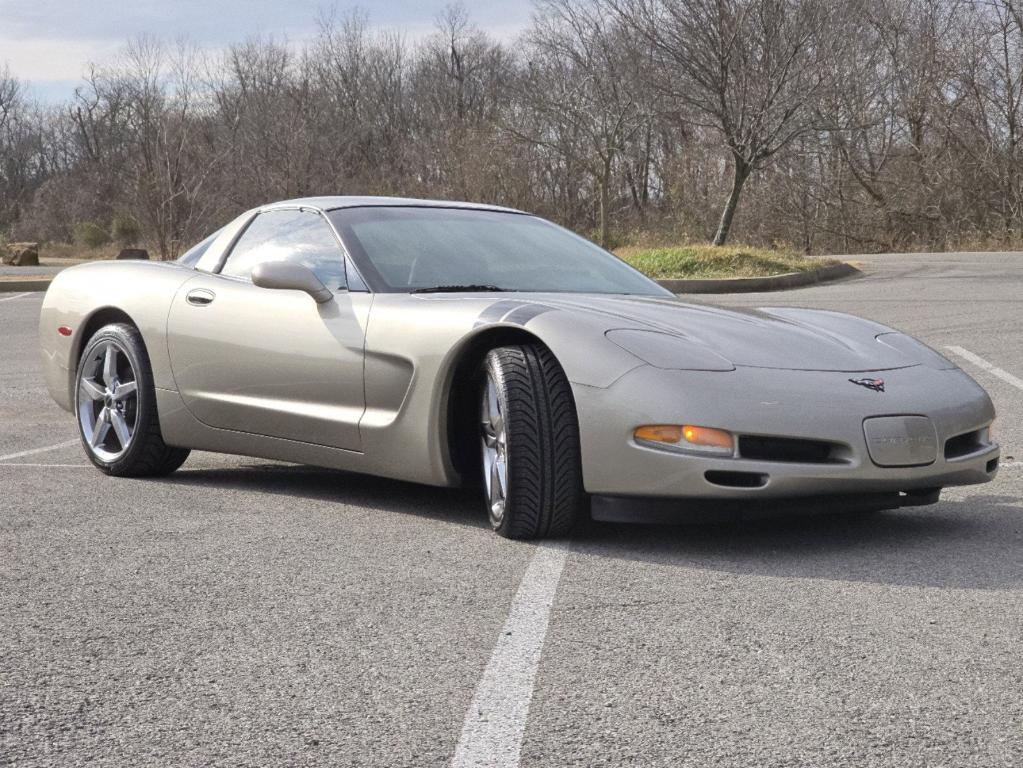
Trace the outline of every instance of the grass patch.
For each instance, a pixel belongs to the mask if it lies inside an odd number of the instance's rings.
[[[96,260],[114,259],[121,248],[118,246],[109,244],[94,248],[76,244],[53,242],[42,243],[40,250],[40,259],[66,260],[78,262]]]
[[[616,249],[615,254],[640,271],[653,279],[710,279],[740,277],[759,277],[806,271],[837,263],[834,259],[809,258],[793,252],[741,246],[686,245],[673,247],[649,248],[631,246]]]

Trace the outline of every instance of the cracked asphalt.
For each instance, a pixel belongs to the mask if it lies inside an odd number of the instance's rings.
[[[77,445],[0,461],[0,764],[23,766],[439,766],[451,763],[470,702],[537,546],[498,539],[485,525],[475,492],[441,490],[309,467],[195,452],[180,472],[164,480],[112,480],[93,470]],[[1023,389],[959,359],[955,360],[993,395],[1004,466],[992,484],[945,491],[938,505],[870,515],[845,514],[706,526],[655,527],[590,524],[573,536],[551,610],[518,757],[521,766],[1021,766],[1023,758]],[[869,256],[867,278],[786,293],[714,297],[719,304],[812,306],[854,312],[908,331],[940,350],[960,346],[1016,377],[1023,377],[1023,256],[1017,253]],[[75,439],[74,422],[46,394],[35,346],[40,293],[0,302],[0,457]]]

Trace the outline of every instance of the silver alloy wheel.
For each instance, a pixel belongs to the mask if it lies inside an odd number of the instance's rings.
[[[495,525],[500,524],[504,515],[508,488],[506,427],[496,384],[492,377],[488,376],[483,391],[481,409],[483,461],[483,472],[491,519]]]
[[[114,341],[105,341],[92,349],[83,364],[78,385],[77,404],[80,429],[90,451],[99,459],[108,463],[120,459],[130,446],[136,429],[138,416],[138,396],[136,376],[127,353]]]

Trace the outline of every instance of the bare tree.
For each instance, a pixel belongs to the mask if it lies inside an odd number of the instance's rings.
[[[648,124],[648,116],[640,97],[636,48],[628,46],[624,27],[618,20],[601,13],[601,9],[592,3],[578,0],[539,0],[539,12],[527,40],[529,61],[523,95],[526,109],[531,109],[539,119],[530,122],[534,130],[525,131],[514,122],[507,128],[516,136],[546,148],[576,153],[594,180],[597,191],[598,231],[601,245],[608,246],[611,191],[618,162],[628,142]],[[564,142],[565,135],[574,135],[578,142]]]
[[[741,193],[750,174],[765,165],[775,154],[812,126],[816,99],[830,84],[824,63],[841,37],[835,4],[819,0],[608,0],[609,6],[651,45],[660,68],[659,88],[692,115],[693,121],[719,130],[732,157],[733,181],[713,240],[717,246],[726,243]]]
[[[6,225],[14,216],[14,208],[20,195],[17,180],[20,175],[25,158],[18,156],[15,152],[17,124],[20,119],[23,107],[20,82],[10,74],[8,67],[4,65],[0,70],[0,226]]]
[[[93,71],[86,86],[79,88],[71,115],[75,127],[79,150],[101,199],[91,211],[96,217],[111,217],[114,200],[132,217],[139,221],[162,258],[171,258],[201,230],[197,225],[212,200],[204,195],[206,183],[217,168],[218,154],[203,131],[206,121],[197,103],[198,69],[194,51],[183,45],[170,55],[154,38],[141,38],[129,44],[118,67],[104,72]]]
[[[82,222],[110,231],[123,218],[137,221],[144,241],[167,259],[237,211],[270,199],[310,194],[363,193],[475,199],[537,211],[611,245],[626,236],[673,243],[708,234],[758,243],[797,245],[805,250],[856,251],[983,244],[1023,245],[1023,13],[1018,0],[557,0],[540,0],[531,26],[510,45],[475,27],[465,6],[452,5],[440,16],[435,33],[415,40],[372,27],[366,14],[321,15],[319,34],[305,45],[264,38],[241,42],[219,55],[204,57],[191,48],[137,40],[120,60],[93,67],[67,104],[39,105],[4,68],[0,68],[0,235],[68,241]]]

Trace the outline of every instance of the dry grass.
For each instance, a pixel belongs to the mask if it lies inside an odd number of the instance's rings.
[[[114,245],[109,245],[96,248],[89,248],[82,245],[50,242],[43,244],[40,248],[40,259],[45,260],[76,261],[75,262],[95,260],[114,259],[120,250],[120,246]]]
[[[616,249],[615,254],[634,267],[654,279],[706,279],[740,277],[758,277],[805,271],[836,263],[834,259],[810,258],[791,252],[736,245],[718,247],[710,245],[686,245],[682,246],[650,248],[631,246]]]

